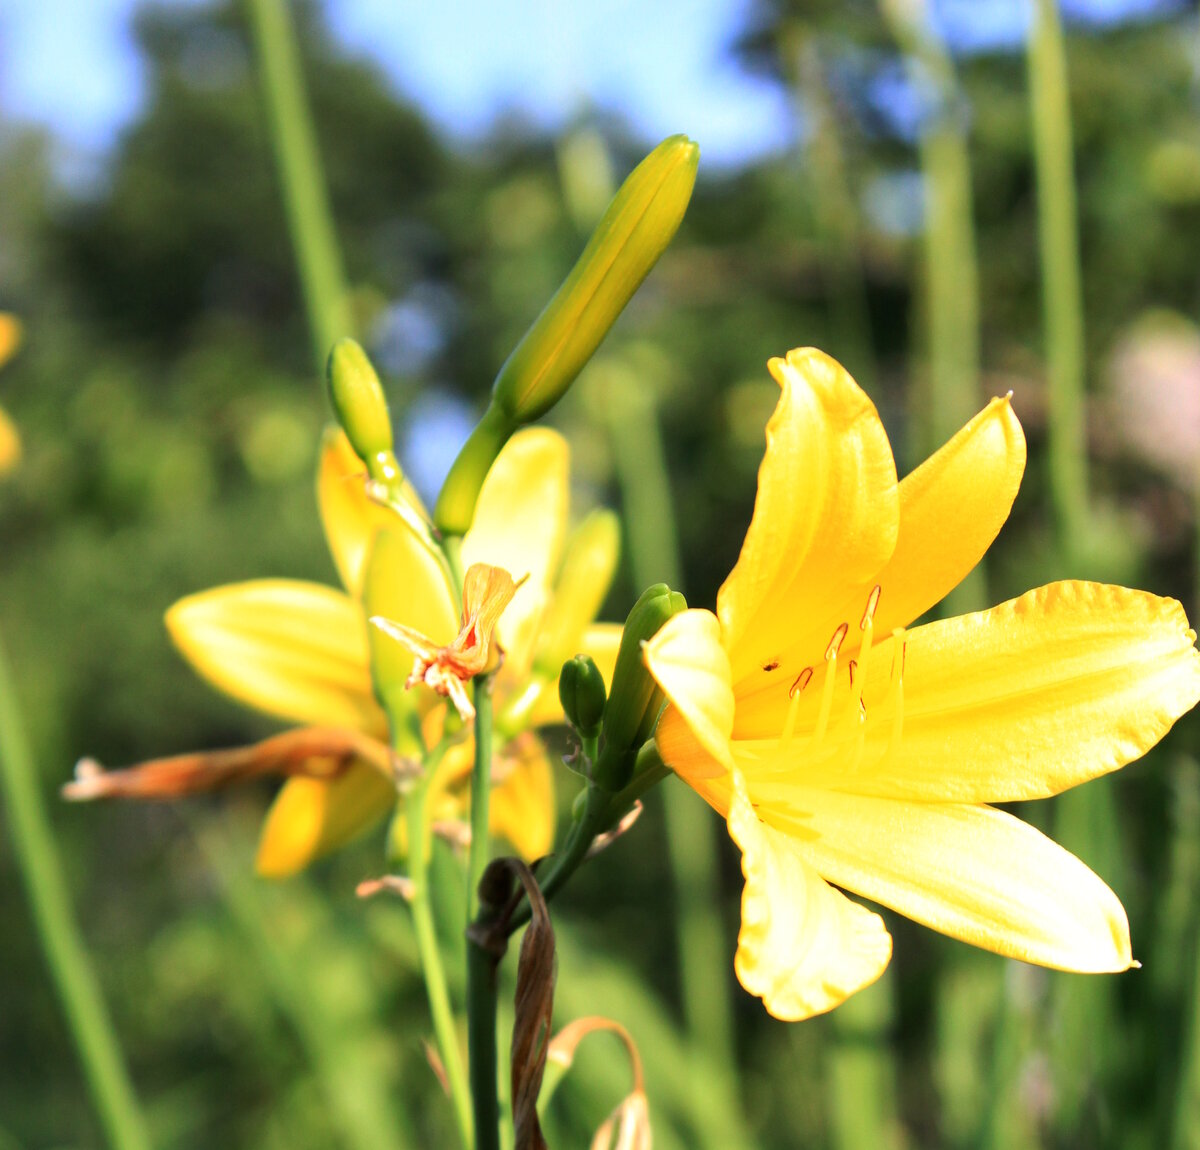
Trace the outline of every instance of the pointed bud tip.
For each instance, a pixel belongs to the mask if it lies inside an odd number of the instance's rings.
[[[327,362],[327,380],[331,401],[337,418],[355,451],[367,464],[373,479],[391,478],[375,472],[393,464],[393,435],[385,397],[379,378],[364,349],[353,339],[345,336],[334,344]]]

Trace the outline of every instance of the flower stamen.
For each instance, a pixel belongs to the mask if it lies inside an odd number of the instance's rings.
[[[830,641],[825,654],[826,667],[819,713],[816,726],[812,737],[812,744],[814,748],[822,742],[827,732],[836,682],[838,653],[848,633],[848,624],[843,622],[837,629]]]

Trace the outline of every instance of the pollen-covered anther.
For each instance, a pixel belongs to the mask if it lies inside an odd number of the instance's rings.
[[[835,631],[827,647],[825,654],[825,676],[817,722],[812,737],[812,744],[814,748],[820,744],[827,733],[836,683],[838,655],[841,647],[847,636],[849,628],[847,622],[842,622]]]

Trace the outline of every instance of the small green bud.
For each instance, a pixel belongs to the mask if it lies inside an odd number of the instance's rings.
[[[567,719],[583,738],[596,738],[600,732],[606,701],[606,690],[602,674],[590,656],[577,655],[563,664],[559,678],[559,696]]]
[[[576,265],[501,368],[496,379],[489,408],[452,467],[435,508],[434,523],[445,534],[463,535],[470,526],[482,481],[503,444],[516,429],[539,418],[557,402],[590,359],[647,274],[652,269],[681,223],[693,190],[699,158],[698,145],[679,134],[662,142],[628,177],[608,207]]]
[[[353,339],[343,338],[335,344],[330,354],[327,367],[328,387],[334,411],[356,454],[364,461],[372,478],[380,482],[397,483],[403,478],[394,453],[393,433],[385,397],[378,377],[363,348]]]
[[[579,650],[584,633],[599,611],[607,595],[615,572],[620,550],[620,525],[617,516],[608,509],[596,509],[575,528],[566,544],[563,562],[555,584],[552,602],[542,622],[533,667],[533,676],[549,681],[566,660]]]
[[[613,675],[612,685],[602,727],[602,748],[593,770],[593,777],[597,784],[608,791],[617,792],[628,783],[638,751],[652,733],[664,700],[661,690],[645,666],[642,657],[642,644],[652,638],[669,619],[686,608],[684,596],[661,583],[648,588],[635,604],[626,621]]]

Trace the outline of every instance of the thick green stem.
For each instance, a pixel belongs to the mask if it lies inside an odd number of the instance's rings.
[[[476,1139],[473,1150],[500,1150],[498,1084],[497,1023],[498,992],[498,967],[494,956],[468,936],[467,953],[468,1036],[470,1058],[470,1082]]]
[[[270,135],[280,175],[284,205],[307,310],[315,361],[320,372],[336,339],[353,333],[349,302],[310,111],[305,95],[295,34],[285,0],[247,0],[252,32],[256,48]]]
[[[470,810],[471,830],[468,861],[468,883],[467,916],[468,922],[473,921],[478,911],[478,886],[489,860],[490,835],[489,828],[493,730],[492,719],[493,705],[490,675],[480,675],[474,680],[474,701],[476,712],[474,724],[474,759],[471,787],[471,805]]]
[[[1065,48],[1056,0],[1037,0],[1028,45],[1028,58],[1044,312],[1044,333],[1049,389],[1049,476],[1052,502],[1066,561],[1075,564],[1086,537],[1088,513],[1088,477],[1086,437],[1084,326],[1072,136]]]
[[[430,842],[430,822],[427,800],[430,784],[436,769],[436,761],[427,761],[425,779],[406,798],[405,816],[407,821],[409,846],[408,877],[412,885],[410,899],[415,934],[436,1040],[449,1088],[461,1139],[466,1150],[472,1146],[471,1100],[457,1039],[455,1022],[433,919],[428,869]]]
[[[56,987],[105,1136],[114,1150],[149,1150],[150,1141],[105,1004],[74,918],[53,835],[40,797],[33,762],[4,649],[0,645],[0,787],[7,811],[14,855],[21,872],[47,966]]]

